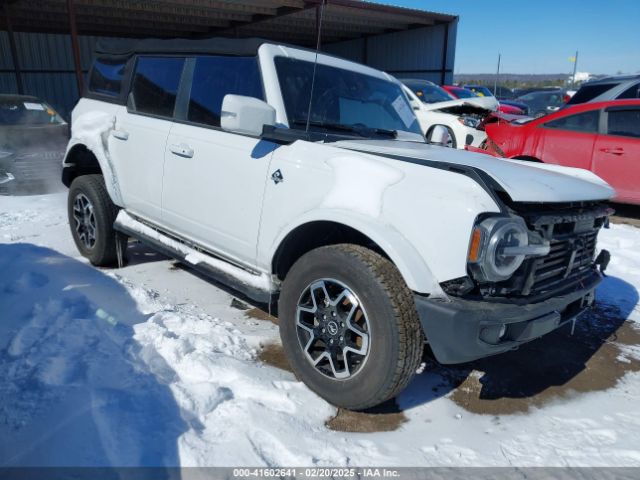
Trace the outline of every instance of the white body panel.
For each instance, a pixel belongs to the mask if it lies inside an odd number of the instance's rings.
[[[273,256],[285,238],[299,226],[318,221],[335,222],[353,228],[372,240],[394,261],[410,289],[436,296],[442,295],[439,283],[467,275],[466,258],[471,231],[478,214],[501,211],[492,194],[473,177],[441,168],[443,163],[469,166],[487,173],[516,202],[562,202],[605,199],[613,195],[613,189],[591,173],[574,169],[502,160],[483,155],[399,140],[354,140],[329,143],[316,143],[300,140],[286,145],[233,133],[126,113],[125,107],[82,99],[74,111],[74,124],[82,126],[84,118],[94,129],[77,128],[69,147],[82,143],[95,153],[104,174],[109,192],[115,203],[186,240],[191,241],[259,274],[271,275]],[[287,126],[287,119],[273,60],[275,55],[286,55],[314,62],[315,52],[263,44],[258,52],[267,103],[275,109],[276,125]],[[320,62],[394,81],[388,74],[343,60],[319,54]],[[115,131],[125,130],[129,135],[125,141],[114,137]],[[468,129],[448,114],[456,131]],[[419,118],[438,116],[438,112],[418,112]],[[271,174],[279,170],[283,181],[274,181]]]
[[[116,123],[108,138],[108,147],[111,154],[121,187],[122,199],[128,210],[143,218],[152,219],[161,217],[161,199],[164,162],[164,152],[172,122],[167,120],[136,114],[128,113],[126,107],[120,107],[116,113]]]
[[[465,275],[469,236],[476,216],[481,212],[497,212],[498,208],[491,198],[476,182],[465,176],[414,164],[345,150],[332,145],[298,142],[279,149],[274,153],[271,170],[280,169],[285,179],[281,184],[267,183],[258,253],[261,269],[269,268],[271,259],[281,241],[298,226],[308,222],[326,220],[350,226],[366,235],[381,246],[399,268],[410,288],[418,292],[438,294],[440,281]]]
[[[165,160],[162,200],[163,211],[162,222],[168,228],[208,248],[242,263],[255,263],[256,247],[264,187],[268,176],[269,163],[273,146],[256,138],[230,133],[217,129],[175,123],[168,138]],[[193,155],[189,158],[172,152],[173,145],[181,145],[192,150]]]
[[[124,206],[115,167],[108,149],[108,139],[111,131],[114,127],[116,114],[120,106],[108,103],[82,98],[72,112],[71,137],[66,150],[63,168],[73,166],[66,161],[69,153],[77,147],[85,147],[94,154],[100,165],[108,192],[113,202],[120,207]]]

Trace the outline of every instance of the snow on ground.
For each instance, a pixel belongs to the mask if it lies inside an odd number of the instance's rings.
[[[471,465],[640,466],[640,373],[630,371],[608,390],[579,393],[534,407],[525,413],[492,415],[471,413],[453,401],[451,388],[441,388],[447,381],[438,370],[423,371],[396,402],[409,421],[393,432],[345,433],[328,429],[324,423],[337,412],[288,373],[257,361],[259,346],[279,341],[274,324],[249,317],[232,305],[232,294],[142,248],[133,248],[131,264],[120,270],[96,270],[79,256],[71,240],[66,219],[65,194],[28,197],[0,198],[0,466],[250,465],[291,466],[315,465],[462,466]],[[637,290],[640,285],[640,228],[616,225],[602,233],[601,246],[613,252],[610,274],[598,291],[600,300],[619,309],[634,326],[640,319]],[[639,345],[626,345],[620,349],[620,361],[639,361]]]

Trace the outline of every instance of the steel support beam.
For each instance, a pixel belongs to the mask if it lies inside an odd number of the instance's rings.
[[[18,55],[13,29],[10,12],[10,8],[8,3],[4,3],[4,12],[10,48],[14,70],[16,80],[17,88],[19,94],[24,94],[25,90],[22,76],[21,67]]]
[[[76,19],[74,0],[67,0],[68,17],[71,39],[75,71],[78,89],[78,95],[82,96],[84,89],[84,79],[82,71],[80,52]]]
[[[446,79],[447,66],[448,52],[448,47],[449,27],[449,23],[444,23],[444,33],[442,54],[441,75],[441,79],[440,84],[444,86]]]

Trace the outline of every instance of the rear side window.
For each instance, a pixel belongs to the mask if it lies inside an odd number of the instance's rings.
[[[598,129],[599,114],[599,110],[595,110],[578,114],[560,118],[546,123],[543,125],[547,128],[580,132],[591,133],[597,133]]]
[[[139,57],[137,61],[130,94],[128,100],[128,108],[134,112],[169,118],[173,116],[177,94],[184,65],[186,59],[175,57]]]
[[[638,82],[627,89],[616,98],[620,99],[633,99],[640,98],[640,82]]]
[[[607,131],[609,135],[616,135],[629,137],[640,138],[640,109],[629,109],[627,110],[614,110],[608,112]]]
[[[581,87],[578,91],[566,104],[578,104],[585,103],[590,101],[611,89],[618,84],[612,83],[607,83],[605,84],[589,85],[585,85]]]
[[[232,57],[212,56],[210,57],[196,57],[192,84],[187,113],[187,120],[193,122],[216,127],[220,126],[220,119],[222,104],[225,94],[235,94],[264,99],[261,78],[256,57]]]
[[[105,59],[97,58],[94,62],[89,81],[89,91],[95,93],[114,97],[118,97],[121,92],[125,68],[125,61],[120,59]]]

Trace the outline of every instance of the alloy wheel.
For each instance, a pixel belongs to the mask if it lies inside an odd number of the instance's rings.
[[[360,371],[368,356],[370,343],[370,327],[366,312],[358,298],[348,286],[334,279],[320,279],[312,283],[305,288],[297,304],[296,319],[296,327],[299,343],[307,359],[317,371],[330,378],[342,380],[352,377]]]
[[[96,243],[96,234],[97,230],[95,214],[93,206],[89,199],[83,193],[79,193],[74,199],[73,208],[73,216],[75,223],[75,231],[81,243],[87,248],[92,249]]]

